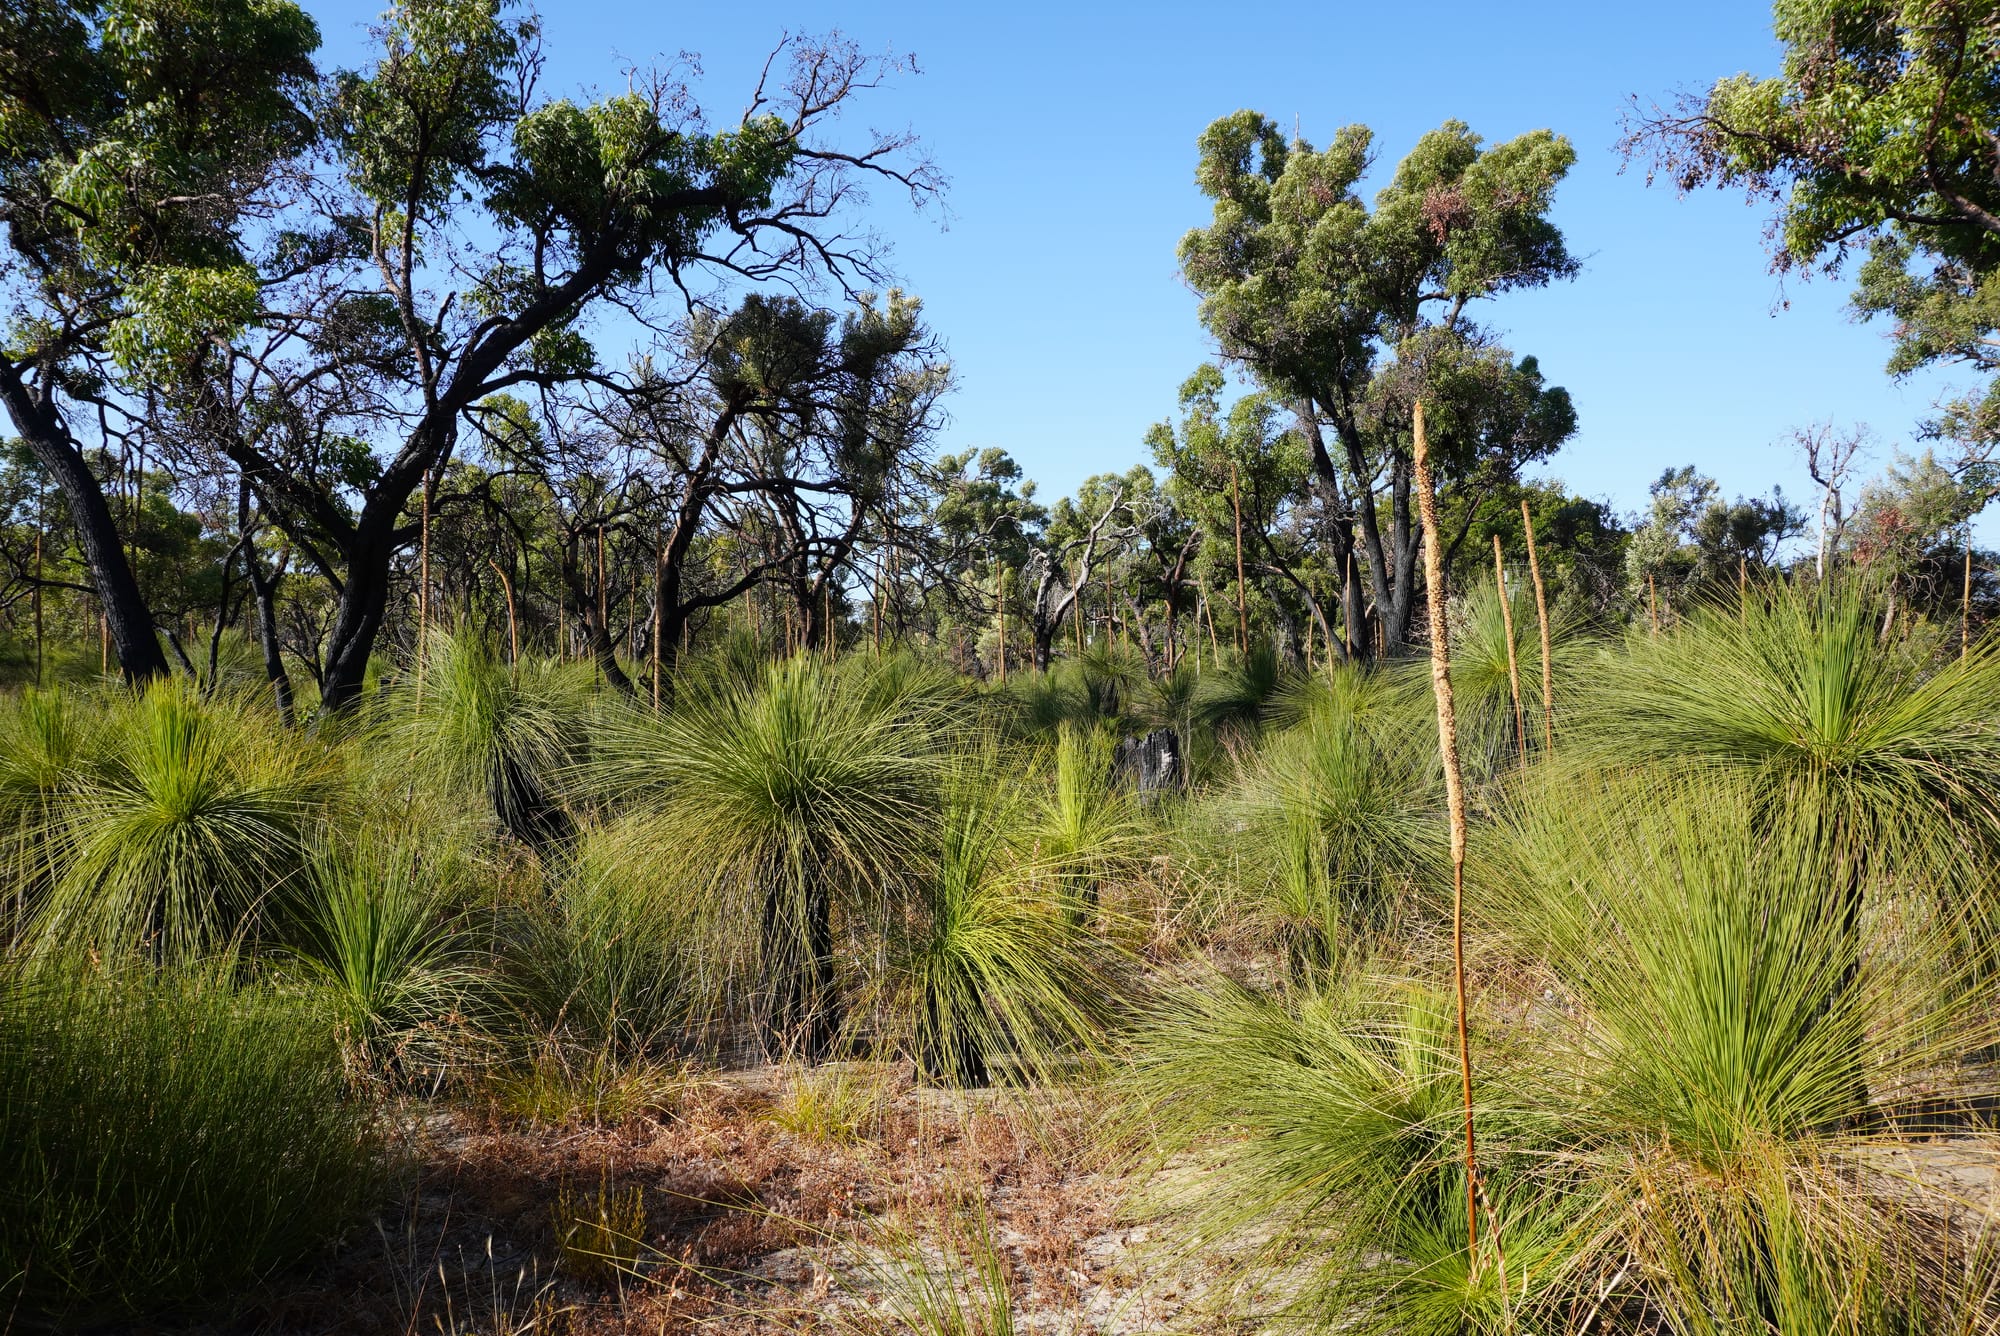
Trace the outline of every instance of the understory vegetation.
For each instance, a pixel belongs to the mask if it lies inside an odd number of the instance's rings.
[[[2000,584],[1975,532],[2000,483],[2000,46],[1994,0],[1774,0],[1779,71],[1627,114],[1623,153],[1685,190],[1718,184],[1769,204],[1775,269],[1831,273],[1861,254],[1853,311],[1889,317],[1892,373],[1968,372],[1879,469],[1861,426],[1795,427],[1813,508],[1666,465],[1634,513],[1572,490],[1551,468],[1588,410],[1498,323],[1512,295],[1587,277],[1555,213],[1578,148],[1552,128],[1493,142],[1451,117],[1386,158],[1365,124],[1307,134],[1249,108],[1210,121],[1190,154],[1203,207],[1175,256],[1212,355],[1127,443],[1081,441],[1065,394],[1117,394],[1123,295],[1026,292],[986,347],[1043,359],[999,396],[1036,399],[1048,462],[1119,460],[1049,500],[1000,445],[944,449],[958,371],[890,257],[868,194],[927,210],[947,183],[916,134],[862,128],[916,64],[835,34],[782,36],[723,121],[702,110],[693,55],[543,88],[545,20],[516,0],[394,0],[362,40],[333,44],[297,0],[0,1],[0,1241],[0,1330],[537,1336],[1082,1336],[2000,1336]],[[983,245],[1120,248],[1147,207],[1124,173],[1092,169],[1091,194],[1006,188],[1049,220],[967,229]],[[1647,403],[1739,384],[1686,372],[1654,338],[1643,353]],[[1118,107],[1121,162],[1173,117]],[[1448,69],[1411,97],[1475,90]]]
[[[5,705],[9,907],[0,1052],[8,1184],[1,1236],[9,1310],[27,1327],[238,1308],[382,1229],[410,1177],[408,1128],[430,1108],[550,1130],[668,1116],[712,1074],[773,1063],[785,1087],[762,1117],[800,1145],[859,1146],[885,1134],[898,1080],[938,1093],[985,1088],[1028,1129],[1062,1106],[1093,1110],[1062,1156],[1120,1184],[1121,1211],[1158,1231],[1161,1275],[1198,1258],[1212,1289],[1193,1320],[1374,1331],[1973,1332],[2000,1321],[2000,1263],[1985,1208],[1931,1158],[2000,1171],[1987,1128],[1997,1103],[1990,873],[2000,835],[2000,650],[1929,633],[1880,634],[1879,602],[1848,586],[1790,582],[1692,610],[1669,631],[1564,628],[1552,688],[1556,742],[1487,723],[1508,692],[1463,676],[1472,819],[1466,924],[1477,1217],[1470,1217],[1451,959],[1451,869],[1428,681],[1401,667],[1274,670],[1253,709],[1236,662],[1202,672],[1187,695],[1233,702],[1212,724],[1190,710],[1185,784],[1139,792],[1113,770],[1113,741],[1148,726],[1155,682],[1108,710],[1083,661],[986,688],[910,652],[762,657],[734,641],[683,662],[670,710],[591,684],[588,669],[503,660],[471,636],[437,635],[424,676],[342,731],[288,732],[266,698],[191,688],[28,690]],[[1014,1312],[1022,1283],[978,1198],[885,1217],[853,1204],[812,1222],[890,1329]],[[691,1282],[648,1234],[642,1184],[563,1183],[536,1301]]]

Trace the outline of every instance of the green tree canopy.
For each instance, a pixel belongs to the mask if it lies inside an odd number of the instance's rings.
[[[2000,138],[2000,46],[1992,35],[2000,14],[1991,0],[1777,0],[1773,12],[1775,34],[1786,50],[1780,72],[1770,78],[1738,73],[1677,104],[1634,118],[1627,152],[1652,154],[1655,166],[1683,190],[1709,185],[1737,188],[1773,204],[1772,237],[1776,267],[1836,271],[1857,252],[1865,254],[1854,299],[1858,312],[1890,318],[1896,343],[1888,369],[1898,376],[1932,364],[1960,364],[1987,375],[2000,367],[1994,336],[2000,326]],[[2000,439],[2000,399],[1991,387],[1985,395],[1954,401],[1930,428],[1967,446],[1958,470],[1974,472],[1990,496],[1996,485],[1990,460]]]
[[[1410,403],[1422,396],[1436,423],[1442,480],[1447,489],[1498,461],[1505,473],[1549,454],[1575,431],[1575,415],[1565,391],[1546,387],[1532,359],[1517,363],[1466,317],[1473,302],[1570,276],[1577,267],[1549,213],[1555,188],[1575,160],[1567,139],[1541,130],[1489,147],[1463,123],[1452,120],[1422,137],[1368,207],[1357,192],[1373,164],[1372,134],[1364,125],[1347,126],[1324,151],[1285,137],[1269,119],[1247,110],[1214,122],[1200,138],[1197,184],[1214,203],[1211,224],[1188,233],[1179,247],[1183,276],[1202,297],[1201,318],[1227,358],[1246,366],[1280,401],[1298,408],[1336,569],[1355,571],[1344,594],[1350,623],[1363,620],[1362,565],[1386,641],[1392,649],[1408,639],[1422,534],[1411,507]],[[1322,427],[1333,430],[1339,457],[1324,444]]]

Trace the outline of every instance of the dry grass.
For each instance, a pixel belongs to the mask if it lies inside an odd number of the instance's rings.
[[[952,1247],[939,1222],[984,1218],[1022,1311],[1071,1322],[1076,1331],[1110,1330],[1114,1316],[1135,1312],[1128,1294],[1141,1275],[1115,1214],[1120,1186],[1094,1172],[1085,1149],[1099,1112],[1079,1098],[1027,1106],[1014,1095],[915,1088],[904,1068],[859,1064],[809,1075],[771,1066],[678,1085],[669,1099],[601,1121],[522,1118],[493,1100],[419,1109],[412,1123],[414,1170],[397,1215],[227,1328],[227,1336],[300,1336],[332,1330],[407,1333],[561,1333],[572,1336],[889,1331],[874,1286],[853,1259],[896,1230],[934,1252]]]

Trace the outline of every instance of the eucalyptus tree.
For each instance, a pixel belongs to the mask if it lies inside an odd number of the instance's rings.
[[[1181,388],[1182,423],[1157,423],[1146,435],[1157,464],[1170,471],[1168,490],[1176,508],[1192,520],[1190,550],[1199,552],[1205,587],[1219,591],[1235,586],[1240,552],[1243,570],[1279,579],[1295,592],[1327,643],[1344,657],[1346,648],[1311,579],[1322,517],[1313,491],[1304,433],[1281,423],[1289,416],[1267,393],[1245,394],[1224,410],[1220,402],[1225,383],[1220,368],[1204,364]],[[1349,631],[1363,620],[1362,610],[1348,609]]]
[[[1356,190],[1374,163],[1370,130],[1346,126],[1325,151],[1285,137],[1269,118],[1244,110],[1213,123],[1200,137],[1197,184],[1214,203],[1211,225],[1190,231],[1179,246],[1182,275],[1202,298],[1201,318],[1227,359],[1247,367],[1278,399],[1297,408],[1331,548],[1330,563],[1358,585],[1363,565],[1384,642],[1392,651],[1408,640],[1422,532],[1412,510],[1411,400],[1424,396],[1442,485],[1452,491],[1468,477],[1514,470],[1549,455],[1576,430],[1567,393],[1545,386],[1532,360],[1516,363],[1470,322],[1473,302],[1568,277],[1578,268],[1549,214],[1555,189],[1575,159],[1567,139],[1539,130],[1488,148],[1462,122],[1450,121],[1421,138],[1368,208]],[[1343,602],[1358,607],[1359,589],[1348,589]]]
[[[62,494],[122,670],[134,680],[168,671],[152,616],[133,572],[94,452],[109,449],[131,421],[131,405],[114,384],[118,368],[150,370],[184,355],[206,330],[234,332],[255,319],[259,288],[242,240],[243,226],[272,204],[274,183],[313,134],[308,111],[318,30],[301,8],[284,0],[113,0],[24,0],[0,10],[0,278],[10,307],[0,354],[0,394],[15,430]]]
[[[750,404],[735,418],[731,489],[743,499],[770,559],[771,578],[792,602],[800,645],[824,645],[839,587],[856,579],[855,562],[864,539],[893,527],[892,498],[915,487],[919,469],[942,421],[939,402],[952,383],[950,369],[914,298],[893,289],[879,299],[867,293],[843,316],[792,300],[748,299],[738,317],[761,315],[770,326],[758,336],[746,330],[733,347],[719,344],[714,355],[717,390],[726,395],[755,388]]]
[[[1038,486],[1003,448],[987,447],[942,455],[923,469],[919,481],[917,522],[892,544],[878,585],[890,608],[900,615],[900,568],[915,567],[925,585],[925,598],[939,626],[962,616],[982,625],[989,615],[998,571],[1024,571],[1049,518],[1048,509],[1036,500]]]
[[[1806,529],[1805,514],[1785,500],[1782,490],[1775,487],[1770,498],[1738,497],[1733,503],[1724,499],[1717,483],[1689,465],[1664,471],[1650,486],[1650,503],[1641,523],[1633,529],[1624,556],[1628,597],[1638,600],[1738,581],[1747,567],[1762,572],[1775,567],[1782,545]]]
[[[1161,502],[1154,491],[1152,474],[1140,465],[1125,475],[1101,474],[1085,479],[1074,498],[1062,497],[1050,511],[1048,525],[1033,538],[1028,559],[1021,573],[1032,592],[1028,606],[1033,662],[1038,669],[1048,668],[1054,643],[1066,621],[1081,614],[1078,603],[1093,580],[1103,578],[1103,569],[1136,544],[1146,519]]]
[[[1987,377],[1999,367],[2000,208],[2000,47],[1993,42],[1993,6],[1979,0],[1777,0],[1772,24],[1785,56],[1776,76],[1732,75],[1669,106],[1633,116],[1625,148],[1633,156],[1645,155],[1683,191],[1708,184],[1736,188],[1773,206],[1774,267],[1781,271],[1840,270],[1855,253],[1864,253],[1854,305],[1861,314],[1889,316],[1897,342],[1888,369],[1898,377],[1930,365],[1961,365]],[[2000,391],[1990,380],[1985,394],[1954,401],[1932,428],[1966,447],[1957,469],[1977,480],[1985,501],[2000,484],[1992,457],[2000,439]]]
[[[808,283],[877,277],[869,241],[845,234],[840,222],[866,179],[889,181],[922,200],[937,180],[902,136],[842,148],[823,137],[824,125],[889,69],[841,41],[786,43],[791,68],[781,87],[761,83],[736,125],[712,129],[683,87],[656,78],[589,105],[537,98],[538,26],[492,0],[408,0],[385,16],[370,67],[334,76],[325,93],[322,123],[331,169],[315,185],[321,218],[282,236],[268,260],[269,302],[297,332],[282,349],[231,370],[266,378],[265,394],[345,393],[364,465],[336,486],[300,487],[292,460],[240,435],[222,442],[237,466],[320,544],[337,579],[338,601],[327,644],[324,708],[336,712],[353,703],[390,604],[395,556],[414,537],[412,502],[434,485],[475,406],[502,392],[618,382],[589,341],[596,320],[617,317],[665,336],[727,280]]]

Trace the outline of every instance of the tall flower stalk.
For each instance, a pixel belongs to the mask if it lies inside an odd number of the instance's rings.
[[[1464,869],[1467,840],[1467,809],[1456,735],[1456,723],[1450,671],[1446,591],[1434,479],[1431,472],[1423,404],[1419,400],[1413,410],[1414,474],[1424,532],[1424,555],[1433,682],[1450,824],[1450,850],[1453,869],[1453,960],[1457,1036],[1463,1096],[1468,1230],[1468,1251],[1476,1261],[1478,1253],[1478,1167],[1473,1112],[1472,1071],[1468,1037],[1464,951]]]
[[[1540,638],[1545,750],[1553,750],[1552,654],[1550,624],[1544,583],[1540,569],[1534,535],[1534,526],[1528,503],[1524,498],[1521,504],[1531,577],[1535,592]]]

